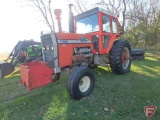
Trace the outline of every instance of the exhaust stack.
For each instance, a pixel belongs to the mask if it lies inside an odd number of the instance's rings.
[[[60,9],[55,9],[54,12],[55,15],[57,20],[58,26],[58,31],[61,32],[62,32],[61,21],[61,16],[62,10]]]
[[[73,4],[69,4],[69,33],[74,33],[74,18],[71,7],[73,6]]]

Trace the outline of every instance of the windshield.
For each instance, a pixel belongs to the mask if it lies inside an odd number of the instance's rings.
[[[77,20],[76,23],[77,30],[75,31],[78,33],[86,33],[99,31],[98,19],[98,15],[96,14],[92,15],[91,15],[81,19]]]

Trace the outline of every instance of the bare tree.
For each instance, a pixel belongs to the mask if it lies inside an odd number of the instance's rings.
[[[53,12],[51,11],[53,11],[51,6],[52,0],[28,0],[28,1],[30,5],[31,6],[32,6],[36,7],[41,14],[50,30],[50,31],[54,32],[52,31],[55,31],[54,21],[53,16]]]
[[[122,31],[124,31],[124,29],[126,21],[126,4],[127,4],[126,0],[122,0],[123,2],[123,7],[124,5],[122,13],[123,17],[122,20],[123,18],[122,27]]]
[[[82,13],[94,7],[94,4],[93,3],[88,1],[89,0],[69,0],[67,1],[71,4],[73,4],[74,9],[77,13],[78,14]]]
[[[115,0],[106,0],[108,1],[104,0],[100,1],[105,5],[106,9],[113,14],[114,14],[118,15],[119,13],[120,8],[121,10],[121,0],[116,0],[116,3]]]
[[[115,0],[117,1],[113,0],[100,0],[102,1],[96,4],[100,4],[101,6],[112,14],[117,15],[115,16],[119,16],[120,12],[122,12],[121,31],[124,31],[125,24],[126,14],[126,5],[128,1],[129,0]]]

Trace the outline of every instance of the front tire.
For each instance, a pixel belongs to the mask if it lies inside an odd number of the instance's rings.
[[[67,88],[68,92],[71,97],[72,98],[76,100],[79,100],[84,97],[89,96],[92,92],[94,88],[95,81],[94,76],[91,69],[87,67],[81,66],[82,67],[78,67],[74,69],[70,75],[68,80],[67,83]]]
[[[118,40],[116,41],[115,41],[110,52],[110,65],[112,72],[119,74],[123,74],[128,72],[130,71],[131,61],[131,48],[130,43],[126,40]]]

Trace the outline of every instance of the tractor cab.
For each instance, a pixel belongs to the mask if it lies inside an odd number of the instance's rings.
[[[118,20],[116,16],[114,15],[110,15],[112,14],[103,9],[98,7],[93,9],[78,15],[74,17],[75,21],[75,31],[76,33],[89,34],[93,34],[92,38],[93,46],[95,52],[99,52],[101,54],[108,53],[111,48],[112,45],[115,39],[120,36],[120,28]]]

